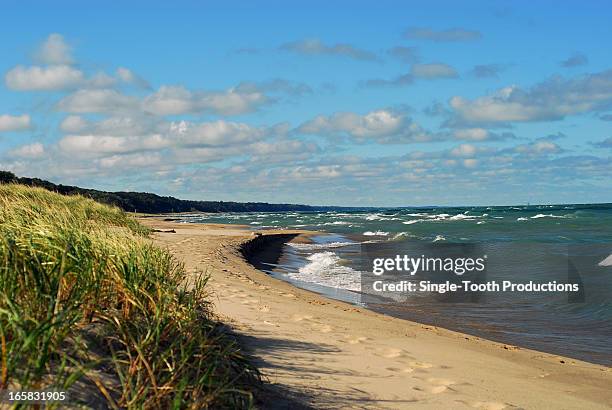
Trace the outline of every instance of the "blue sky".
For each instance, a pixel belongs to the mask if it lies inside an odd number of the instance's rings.
[[[128,2],[53,2],[4,1],[0,19],[0,168],[57,182],[109,190],[149,191],[183,198],[375,206],[597,202],[612,202],[612,56],[610,51],[612,7],[604,2],[331,2],[257,2]]]

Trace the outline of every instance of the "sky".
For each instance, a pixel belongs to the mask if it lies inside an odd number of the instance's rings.
[[[612,202],[612,4],[602,1],[462,1],[336,1],[280,2],[133,1],[45,2],[2,0],[0,24],[0,168],[17,174],[96,189],[145,191],[187,199],[273,202],[358,206],[487,205]]]

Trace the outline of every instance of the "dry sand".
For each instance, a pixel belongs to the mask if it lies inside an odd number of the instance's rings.
[[[494,342],[443,329],[385,316],[299,289],[256,270],[243,256],[239,248],[253,241],[254,236],[248,229],[229,225],[189,225],[144,218],[144,224],[160,229],[174,229],[176,233],[155,233],[156,241],[185,263],[190,272],[207,271],[211,276],[212,299],[219,317],[237,332],[270,383],[261,408],[413,408],[492,409],[516,408],[537,409],[583,409],[612,407],[612,368]],[[278,235],[279,231],[264,231],[264,235]]]

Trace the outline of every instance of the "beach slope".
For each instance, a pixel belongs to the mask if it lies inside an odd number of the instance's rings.
[[[243,251],[271,242],[292,239],[301,232],[283,231],[265,231],[260,238],[245,228],[227,225],[180,224],[155,218],[142,218],[142,223],[165,232],[155,232],[155,240],[184,262],[189,272],[204,271],[210,274],[215,310],[223,321],[231,325],[270,382],[262,399],[264,408],[419,408],[490,409],[519,408],[582,409],[609,408],[612,404],[612,368],[493,342],[476,337],[386,316],[302,290],[262,273],[247,262]]]

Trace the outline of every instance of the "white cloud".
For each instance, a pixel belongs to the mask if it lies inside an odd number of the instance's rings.
[[[50,34],[50,35],[35,53],[35,59],[43,64],[60,65],[68,65],[74,62],[71,52],[71,48],[64,40],[63,36],[56,33]]]
[[[130,70],[124,67],[119,67],[116,71],[117,77],[122,81],[126,83],[135,85],[142,88],[148,89],[150,86],[148,82],[141,77],[137,75]]]
[[[0,115],[0,132],[21,131],[26,130],[31,128],[31,120],[30,116],[26,114],[17,116],[6,115]]]
[[[60,125],[60,130],[65,132],[72,133],[79,132],[85,129],[89,124],[87,120],[79,116],[72,115],[63,119]]]
[[[61,111],[76,113],[114,113],[119,112],[124,113],[128,113],[139,108],[139,100],[135,97],[129,96],[122,94],[115,90],[109,89],[83,89],[67,96],[60,100],[57,106]]]
[[[528,144],[518,145],[513,149],[518,153],[532,155],[537,155],[558,153],[562,151],[559,145],[550,141],[542,140],[540,141],[536,141],[532,143]]]
[[[28,159],[33,159],[40,158],[44,155],[45,149],[44,151],[44,146],[40,143],[32,143],[34,144],[24,145],[10,151],[10,155],[21,158]]]
[[[114,154],[163,149],[169,145],[169,141],[164,137],[160,135],[132,136],[127,137],[113,136],[85,135],[70,135],[61,139],[58,144],[59,148],[64,152],[80,156],[98,156],[106,154]]]
[[[479,149],[475,146],[470,144],[463,144],[454,148],[450,151],[451,155],[457,157],[469,157],[474,155],[477,154],[478,150]]]
[[[122,169],[122,170],[135,168],[140,169],[157,166],[163,163],[164,159],[159,153],[138,153],[134,154],[126,154],[114,155],[103,158],[97,161],[102,169]]]
[[[492,141],[512,140],[517,138],[515,134],[511,132],[493,132],[483,128],[463,128],[459,129],[452,130],[452,135],[455,139],[459,140],[479,142]]]
[[[450,98],[450,106],[454,110],[458,120],[471,123],[520,122],[562,119],[566,116],[595,111],[605,110],[612,106],[612,69],[602,72],[583,76],[572,79],[565,79],[561,77],[556,77],[527,89],[523,89],[515,85],[503,88],[491,95],[485,96],[470,100],[457,96]]]
[[[75,128],[80,128],[84,133],[68,135],[62,138],[57,145],[61,151],[72,155],[91,158],[150,151],[207,148],[215,148],[214,155],[219,159],[241,152],[254,143],[268,137],[277,135],[273,129],[259,128],[236,122],[218,121],[199,123],[192,123],[184,121],[169,123],[159,123],[148,126],[130,117],[113,117],[94,123],[83,123],[81,117],[69,117],[67,129],[74,123]],[[238,150],[231,151],[235,146]]]
[[[6,73],[5,78],[5,82],[8,88],[20,91],[49,91],[73,88],[83,83],[84,79],[83,73],[79,70],[67,65],[56,65],[44,67],[38,66],[25,67],[18,65]]]
[[[225,146],[241,144],[250,144],[265,137],[266,133],[264,129],[252,127],[246,124],[218,120],[218,121],[195,124],[185,122],[175,123],[171,123],[170,129],[175,136],[175,140],[182,146],[198,146],[202,147],[209,146]]]
[[[143,111],[162,116],[195,113],[209,111],[224,115],[236,115],[253,111],[269,100],[264,94],[255,90],[243,92],[234,88],[221,92],[192,92],[181,86],[161,86],[158,91],[146,97],[143,101]]]
[[[467,129],[462,129],[454,131],[454,136],[458,139],[469,140],[480,141],[488,139],[490,133],[486,129],[480,128],[469,128]]]
[[[361,142],[369,140],[381,143],[405,143],[430,141],[437,138],[414,122],[403,113],[399,113],[388,110],[376,110],[363,115],[347,112],[334,114],[330,116],[319,116],[301,125],[298,131],[308,134],[339,136],[349,136]]]

